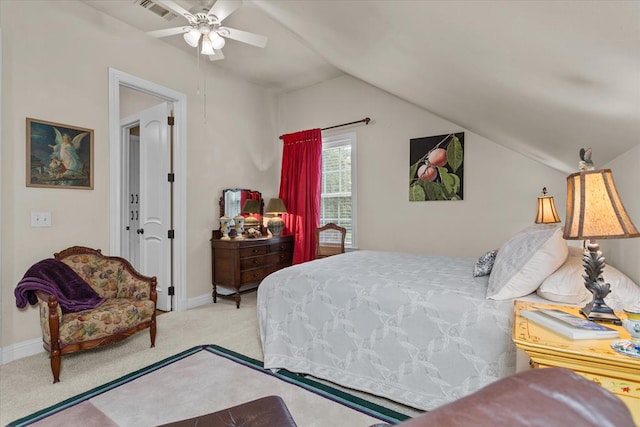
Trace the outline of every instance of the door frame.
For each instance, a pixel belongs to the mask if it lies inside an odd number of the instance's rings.
[[[124,241],[129,239],[129,231],[125,230],[124,223],[127,223],[127,209],[123,209],[127,205],[128,195],[124,193],[124,189],[130,188],[130,156],[128,153],[130,150],[130,130],[136,126],[139,126],[140,119],[139,116],[139,112],[133,115],[125,118],[120,121],[121,142],[122,146],[121,155],[121,166],[122,170],[121,177],[122,198],[121,203],[123,208],[121,214],[121,220],[123,225],[120,229],[121,237],[120,255],[130,260],[130,254],[128,251],[128,245],[124,245]]]
[[[185,94],[173,90],[113,68],[109,68],[109,143],[110,219],[110,250],[112,255],[119,256],[121,251],[122,237],[121,230],[123,226],[121,217],[122,211],[123,176],[120,108],[120,88],[125,87],[166,100],[173,103],[175,120],[174,129],[174,173],[176,178],[174,184],[174,197],[173,214],[175,235],[173,247],[173,285],[175,290],[173,309],[178,312],[187,308],[186,299],[186,237],[187,229],[186,224],[187,210],[186,206],[187,198],[186,186],[187,148],[187,99]]]

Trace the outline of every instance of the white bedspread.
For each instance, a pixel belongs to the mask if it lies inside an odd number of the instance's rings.
[[[294,266],[278,271],[265,278],[258,289],[258,318],[264,354],[264,367],[271,369],[284,368],[292,372],[309,374],[344,386],[387,398],[420,409],[429,410],[468,394],[497,379],[515,373],[515,348],[511,340],[513,302],[486,300],[487,277],[473,278],[472,273],[475,259],[432,256],[416,254],[369,251],[356,251]]]

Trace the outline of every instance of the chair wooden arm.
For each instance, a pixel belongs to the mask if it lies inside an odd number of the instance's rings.
[[[57,300],[56,296],[42,291],[35,291],[41,310],[41,326],[43,330],[43,346],[50,354],[50,360],[51,368],[54,378],[54,383],[59,381],[59,377],[61,362],[60,325],[62,315],[62,311]],[[49,343],[47,343],[46,336],[46,327],[48,327],[49,337]]]

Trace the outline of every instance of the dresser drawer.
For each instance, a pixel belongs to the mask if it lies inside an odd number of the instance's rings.
[[[249,269],[258,268],[271,264],[268,259],[269,255],[265,256],[257,256],[240,258],[240,270],[245,270]]]
[[[263,255],[267,253],[269,249],[267,245],[263,245],[261,246],[256,246],[245,248],[243,248],[239,249],[239,254],[240,258],[250,257],[254,256]]]
[[[250,269],[270,266],[272,265],[286,263],[290,263],[292,259],[292,252],[278,252],[276,253],[269,253],[263,256],[243,258],[240,259],[240,271]]]
[[[265,278],[268,275],[278,270],[280,267],[276,265],[272,265],[266,267],[257,269],[242,271],[241,274],[241,284],[251,283],[254,282],[258,282]]]
[[[291,265],[293,257],[293,253],[290,249],[289,251],[276,253],[271,258],[274,264],[279,264],[281,269],[283,265],[287,266]]]
[[[270,252],[292,252],[293,244],[292,240],[287,242],[283,242],[272,244],[270,246]]]

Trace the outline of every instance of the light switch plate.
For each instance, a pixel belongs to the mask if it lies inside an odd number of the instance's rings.
[[[31,212],[31,227],[51,227],[51,212]]]

